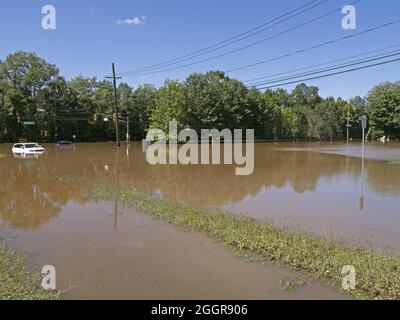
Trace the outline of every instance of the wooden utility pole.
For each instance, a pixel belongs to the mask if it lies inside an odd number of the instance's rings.
[[[116,80],[119,79],[121,79],[121,77],[116,77],[115,69],[115,65],[116,64],[112,63],[112,68],[113,76],[111,77],[106,77],[108,78],[112,78],[113,80],[114,91],[115,107],[115,114],[116,122],[115,120],[116,138],[116,142],[118,147],[120,147],[119,127],[119,117],[118,106],[117,87]]]

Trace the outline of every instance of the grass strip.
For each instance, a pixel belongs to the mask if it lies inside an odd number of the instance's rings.
[[[147,195],[128,190],[118,190],[110,186],[87,183],[86,188],[89,195],[95,199],[110,201],[118,201],[125,206],[132,207],[172,224],[188,230],[200,231],[234,249],[253,252],[261,256],[265,260],[278,262],[295,271],[304,271],[314,278],[327,280],[340,289],[344,277],[341,273],[343,266],[355,266],[357,286],[355,290],[350,291],[354,296],[360,299],[400,299],[400,256],[390,256],[380,253],[339,244],[310,235],[290,231],[249,218],[220,212],[215,212],[186,206],[178,203],[154,199]],[[82,186],[82,180],[78,179],[80,185]]]
[[[30,272],[25,259],[22,254],[12,249],[6,247],[5,244],[0,242],[0,300],[58,300],[60,297],[60,292],[52,291],[46,291],[42,288],[41,283],[42,279],[40,274],[32,273]]]

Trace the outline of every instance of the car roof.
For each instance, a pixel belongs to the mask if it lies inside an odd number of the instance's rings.
[[[29,142],[27,143],[15,143],[14,146],[19,145],[25,145],[23,146],[32,144],[36,145],[38,143],[33,142]]]

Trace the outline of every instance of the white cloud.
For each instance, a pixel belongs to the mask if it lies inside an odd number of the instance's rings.
[[[146,16],[143,16],[139,17],[135,17],[131,19],[118,20],[117,23],[120,24],[124,24],[132,26],[136,26],[145,24],[145,22],[147,19],[147,17]]]

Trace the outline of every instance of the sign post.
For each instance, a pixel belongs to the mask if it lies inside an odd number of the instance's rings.
[[[367,127],[367,117],[368,116],[364,115],[361,117],[362,135],[362,157],[361,182],[361,194],[359,206],[360,210],[363,210],[365,206],[365,196],[364,192],[365,176],[365,131]]]
[[[365,144],[365,131],[367,127],[367,116],[365,115],[364,114],[361,118],[362,131],[363,147]]]

